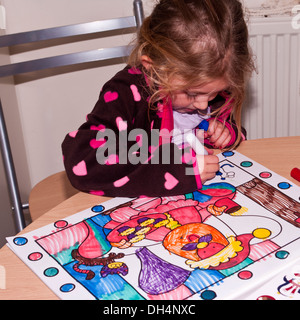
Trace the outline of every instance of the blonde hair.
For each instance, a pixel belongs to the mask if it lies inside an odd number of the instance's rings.
[[[230,110],[231,116],[235,119],[239,133],[238,142],[241,135],[241,112],[245,94],[246,81],[254,68],[252,57],[248,43],[248,32],[241,3],[237,0],[160,0],[155,7],[151,15],[145,19],[138,34],[137,43],[129,59],[129,65],[140,68],[143,54],[152,60],[148,68],[142,68],[147,77],[151,93],[151,103],[156,102],[162,99],[170,99],[173,90],[184,90],[191,87],[200,86],[219,78],[225,79],[229,85],[230,96],[224,105],[214,112],[217,117]],[[170,86],[171,80],[180,77],[185,87],[175,88]]]

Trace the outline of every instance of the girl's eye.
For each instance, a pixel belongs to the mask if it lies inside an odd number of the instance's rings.
[[[190,99],[195,99],[198,95],[199,94],[188,93],[190,92],[185,92],[186,96]]]

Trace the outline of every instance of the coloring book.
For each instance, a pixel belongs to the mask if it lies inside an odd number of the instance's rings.
[[[115,198],[31,232],[23,235],[7,238],[8,245],[29,268],[61,299],[140,300],[173,300],[192,299],[196,300],[277,298],[298,299],[300,295],[300,269],[297,265],[298,261],[300,267],[300,188],[289,181],[236,151],[228,151],[219,155],[220,163],[220,170],[214,179],[207,182],[202,189],[186,194],[170,197],[140,198]]]

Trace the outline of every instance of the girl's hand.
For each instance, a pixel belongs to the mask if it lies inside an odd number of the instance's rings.
[[[210,154],[205,156],[197,155],[197,162],[199,171],[201,178],[202,184],[204,184],[207,180],[211,180],[212,179],[216,176],[216,172],[219,171],[219,159],[217,156],[211,155],[212,151],[209,151]]]
[[[231,140],[231,135],[229,129],[220,122],[214,120],[210,120],[209,123],[209,127],[207,132],[205,132],[204,137],[208,139],[209,139],[211,145],[215,148],[222,149],[226,147],[229,143]]]

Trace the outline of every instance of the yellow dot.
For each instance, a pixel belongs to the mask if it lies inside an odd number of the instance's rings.
[[[151,223],[152,225],[155,220],[153,219],[149,219],[145,221],[141,223],[140,222],[140,226],[144,227],[150,225]]]
[[[131,243],[136,243],[143,240],[145,237],[145,235],[141,234],[142,235],[138,235],[128,241]]]
[[[136,235],[139,235],[137,236],[145,234],[151,230],[151,228],[149,227],[145,227],[136,232]]]
[[[119,234],[122,236],[127,236],[135,232],[135,228],[129,228],[124,231]]]
[[[264,239],[268,238],[271,234],[271,231],[267,229],[261,228],[257,228],[259,229],[255,229],[252,234],[253,234],[253,236],[259,239]]]
[[[197,247],[198,249],[202,249],[208,246],[208,243],[206,242],[200,242],[202,243],[198,243]]]
[[[111,269],[115,269],[121,267],[123,263],[121,262],[115,262],[108,264],[108,267]]]

